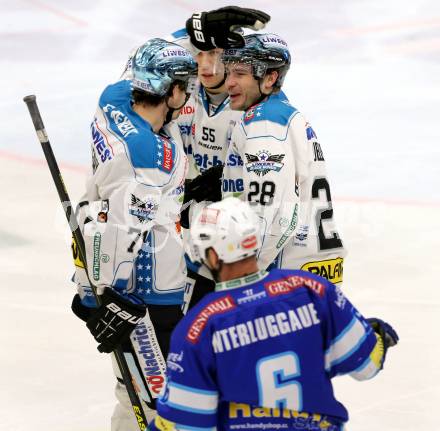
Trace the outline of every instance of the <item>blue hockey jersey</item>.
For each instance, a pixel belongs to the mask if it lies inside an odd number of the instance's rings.
[[[382,366],[382,344],[369,325],[338,288],[327,280],[304,271],[275,269],[270,272],[264,272],[218,284],[215,292],[207,296],[190,311],[174,330],[167,362],[167,386],[157,404],[158,416],[150,428],[164,430],[173,429],[209,429],[228,430],[250,428],[277,429],[281,428],[338,431],[348,419],[347,409],[334,397],[331,379],[335,375],[348,373],[360,380],[372,378]]]

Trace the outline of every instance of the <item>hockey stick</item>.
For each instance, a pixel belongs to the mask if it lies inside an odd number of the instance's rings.
[[[23,98],[27,106],[38,138],[40,142],[50,171],[72,233],[74,240],[76,244],[80,260],[83,262],[89,282],[98,305],[101,304],[101,299],[97,292],[96,286],[90,280],[86,266],[85,249],[84,240],[74,212],[60,171],[50,143],[40,114],[35,95],[30,95]],[[139,398],[133,385],[128,365],[121,346],[117,346],[113,353],[115,357],[130,399],[135,416],[140,430],[146,431],[148,423]]]

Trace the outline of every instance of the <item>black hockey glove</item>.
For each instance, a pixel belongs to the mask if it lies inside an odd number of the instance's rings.
[[[235,31],[239,28],[246,27],[256,30],[261,30],[270,19],[269,15],[259,10],[253,9],[243,8],[235,6],[229,6],[206,12],[199,12],[195,13],[186,21],[186,28],[192,44],[200,50],[207,51],[217,47],[222,48],[239,48],[244,46],[244,41],[243,36]]]
[[[102,303],[87,320],[87,326],[95,339],[99,344],[97,349],[101,352],[108,353],[112,352],[115,348],[128,338],[135,327],[146,314],[146,306],[135,304],[125,299],[110,287],[106,287],[103,294],[100,296]]]
[[[397,332],[393,329],[391,325],[380,319],[376,318],[367,318],[366,320],[370,325],[373,328],[374,332],[380,336],[383,342],[384,350],[383,358],[382,363],[382,367],[385,360],[386,353],[388,348],[394,346],[398,343],[399,339]]]
[[[220,200],[222,196],[221,191],[221,180],[223,172],[223,165],[217,165],[208,169],[193,179],[186,182],[185,186],[184,203],[194,200],[197,202],[207,201],[216,202]]]
[[[189,211],[190,205],[187,204],[192,201],[201,202],[203,201],[216,202],[221,200],[222,196],[221,180],[223,172],[223,165],[216,165],[204,171],[204,172],[193,179],[185,181],[185,191],[184,196],[183,209],[180,215],[180,223],[182,227],[189,229]]]

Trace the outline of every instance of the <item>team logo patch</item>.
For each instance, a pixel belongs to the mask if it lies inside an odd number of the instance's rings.
[[[196,317],[192,323],[190,327],[186,336],[186,339],[193,344],[197,343],[209,319],[210,318],[215,315],[224,313],[237,307],[231,295],[221,297],[210,303],[203,308]]]
[[[254,172],[259,176],[263,176],[272,171],[279,172],[285,164],[282,161],[286,155],[282,154],[272,155],[269,151],[263,150],[254,155],[246,153],[245,154],[247,161],[245,165],[248,172]]]
[[[247,122],[248,122],[254,118],[255,114],[255,107],[251,107],[245,114],[244,117],[244,121]]]
[[[144,201],[140,200],[139,198],[132,194],[131,195],[131,205],[129,205],[129,214],[130,214],[138,218],[139,222],[142,223],[153,219],[158,207],[158,205],[152,198],[148,198]]]
[[[296,234],[295,235],[294,245],[302,247],[305,247],[306,245],[305,241],[307,240],[309,231],[309,226],[307,225],[300,225]]]

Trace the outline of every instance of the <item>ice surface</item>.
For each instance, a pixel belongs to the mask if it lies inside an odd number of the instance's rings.
[[[438,282],[440,234],[440,184],[438,119],[440,115],[440,3],[433,0],[338,0],[290,0],[266,2],[255,0],[235,4],[264,9],[273,16],[267,30],[279,33],[289,42],[295,60],[285,86],[292,103],[299,108],[314,126],[326,155],[333,193],[336,217],[349,252],[345,266],[345,292],[364,314],[379,316],[391,321],[401,336],[400,346],[390,351],[385,371],[374,380],[360,383],[345,377],[335,380],[336,394],[350,411],[349,431],[440,431],[436,410],[440,402],[439,356],[440,298]],[[69,311],[72,294],[68,231],[22,96],[36,94],[47,130],[72,197],[77,199],[82,191],[85,167],[89,158],[88,129],[98,97],[104,86],[117,79],[130,49],[152,36],[161,36],[181,27],[191,11],[220,7],[226,3],[218,1],[101,1],[1,0],[0,5],[0,188],[3,203],[0,207],[0,386],[0,431],[99,431],[108,429],[113,403],[113,381],[109,360],[98,353],[85,327]]]

